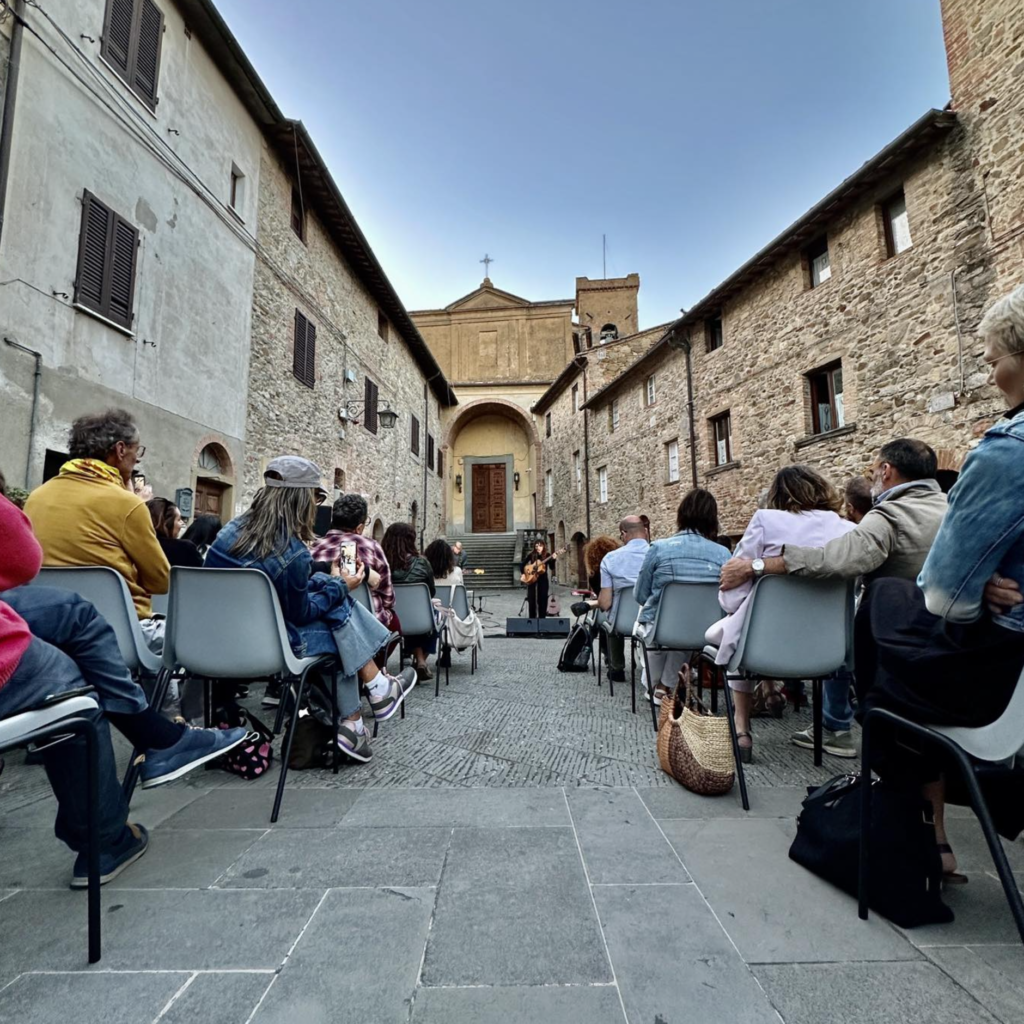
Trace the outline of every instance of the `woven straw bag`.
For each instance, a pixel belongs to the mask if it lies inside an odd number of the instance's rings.
[[[700,795],[720,795],[730,791],[735,781],[735,764],[727,718],[709,715],[692,693],[692,685],[688,677],[684,682],[681,678],[671,701],[664,700],[657,738],[657,751],[661,768],[685,787]]]

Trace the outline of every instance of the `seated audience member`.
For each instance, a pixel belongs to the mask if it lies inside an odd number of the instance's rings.
[[[451,547],[455,556],[457,567],[464,570],[467,564],[468,556],[463,547],[461,540],[457,540]]]
[[[394,613],[394,595],[390,568],[381,545],[371,537],[365,536],[364,532],[368,517],[368,506],[365,498],[355,493],[341,495],[334,503],[332,509],[331,529],[312,548],[312,558],[314,562],[332,563],[340,559],[342,542],[355,543],[356,558],[366,569],[375,613],[379,621],[390,630],[398,630],[397,618]]]
[[[977,329],[984,343],[983,357],[990,369],[989,383],[1001,389],[1010,411],[989,429],[967,458],[949,498],[947,512],[917,580],[878,579],[868,588],[859,613],[855,638],[857,686],[862,708],[881,706],[922,724],[976,727],[991,723],[1005,711],[1024,668],[1024,608],[1019,587],[1024,577],[1024,491],[1021,486],[1021,468],[1024,464],[1024,285],[993,304]],[[937,840],[947,881],[963,881],[946,835],[944,819],[945,783],[937,770],[931,773],[923,795],[933,803]],[[1020,806],[1015,799],[1011,814],[1019,820]]]
[[[871,509],[873,505],[872,485],[866,476],[856,476],[848,480],[844,488],[845,510],[845,517],[856,525],[860,523],[863,518]]]
[[[800,546],[799,539],[786,543],[780,556],[763,558],[763,573],[788,573],[813,578],[863,578],[866,587],[881,577],[896,577],[913,580],[919,574],[946,512],[947,501],[934,478],[937,462],[934,450],[919,440],[901,438],[883,445],[873,468],[873,505],[854,529],[820,547]],[[849,698],[850,673],[843,671],[825,683],[823,705],[824,749],[835,756],[856,756],[856,747],[850,729],[854,713]],[[754,576],[751,560],[737,557],[723,571],[723,589],[738,580],[748,581]],[[791,738],[798,747],[813,748],[812,729],[795,732]]]
[[[719,535],[715,538],[715,542],[728,550],[731,554],[735,546],[733,539],[728,535]]]
[[[718,582],[721,568],[729,557],[729,551],[715,540],[719,527],[717,502],[713,495],[701,488],[693,488],[686,494],[677,509],[677,533],[671,537],[656,541],[650,546],[643,561],[634,589],[634,597],[642,605],[635,633],[644,639],[651,633],[664,587],[671,582]],[[668,652],[650,651],[648,657],[654,683],[652,698],[659,703],[674,690],[679,672],[686,660],[686,652]]]
[[[451,546],[443,539],[437,539],[426,548],[424,555],[431,566],[436,585],[453,587],[464,585],[462,569],[456,564],[455,554]],[[447,613],[448,639],[449,644],[458,651],[464,651],[472,647],[483,648],[483,627],[474,610],[470,608],[465,619],[459,618],[453,610]]]
[[[0,475],[0,716],[6,717],[31,708],[50,696],[92,686],[102,710],[92,715],[98,725],[100,866],[101,883],[110,881],[147,850],[148,834],[143,826],[126,823],[128,811],[117,776],[108,723],[113,724],[133,745],[146,752],[140,775],[145,789],[166,783],[245,742],[246,730],[192,729],[169,721],[150,708],[142,688],[132,679],[122,659],[114,632],[91,604],[69,590],[27,585],[38,573],[43,555],[26,516],[3,496],[3,479]],[[77,853],[71,885],[76,888],[87,886],[87,838],[88,814],[86,746],[84,736],[45,747],[41,755],[58,804],[55,835]]]
[[[833,488],[816,470],[804,465],[789,465],[778,471],[767,494],[767,507],[756,511],[736,549],[736,556],[723,566],[720,603],[728,615],[710,628],[706,636],[708,642],[718,647],[717,664],[726,666],[733,655],[741,633],[753,587],[753,580],[764,573],[769,556],[777,555],[789,544],[820,546],[851,531],[854,525],[839,516],[840,500]],[[736,722],[741,758],[745,762],[751,761],[753,745],[750,730],[750,715],[754,681],[729,676],[728,684],[734,692]],[[727,576],[732,566],[745,567],[740,579],[735,581]]]
[[[392,634],[369,612],[348,595],[363,581],[363,566],[357,562],[357,576],[345,576],[336,560],[329,575],[310,572],[312,559],[308,545],[314,540],[314,528],[321,472],[316,464],[297,456],[281,456],[270,461],[264,475],[264,487],[258,491],[249,510],[225,525],[207,554],[207,568],[252,568],[261,570],[273,581],[293,649],[298,656],[337,655],[342,671],[338,686],[339,711],[344,720],[339,724],[338,745],[344,753],[359,762],[371,760],[370,740],[362,718],[360,688],[365,692],[376,720],[381,723],[396,713],[416,680],[412,672],[393,677],[378,669],[373,658],[389,641]]]
[[[203,559],[196,545],[190,541],[180,538],[183,522],[180,511],[174,503],[165,498],[151,498],[147,503],[159,544],[171,566],[199,568],[203,566]]]
[[[423,583],[427,585],[431,598],[436,596],[435,580],[431,566],[427,559],[418,553],[415,530],[412,524],[402,522],[391,524],[384,533],[381,546],[391,570],[392,585]],[[436,651],[437,633],[426,635],[404,637],[404,646],[412,651],[417,676],[420,681],[434,678],[427,664],[427,658]]]
[[[587,542],[583,550],[583,568],[587,578],[587,585],[594,597],[573,605],[573,614],[582,614],[586,612],[584,605],[597,610],[596,623],[607,621],[608,613],[598,608],[598,595],[601,588],[600,577],[600,566],[605,555],[621,546],[619,541],[609,535],[600,535]],[[604,628],[597,632],[602,654],[607,664],[611,682],[625,682],[625,672],[624,637],[611,635]]]
[[[147,642],[157,654],[162,650],[164,619],[152,619],[150,596],[168,591],[170,566],[160,546],[146,503],[130,489],[132,470],[145,451],[133,418],[125,410],[111,409],[99,414],[83,416],[73,421],[69,439],[69,458],[57,475],[33,491],[24,507],[42,549],[44,566],[110,566],[126,579]]]
[[[183,539],[193,543],[199,551],[201,558],[205,559],[207,553],[209,549],[222,527],[222,522],[218,517],[210,514],[196,516],[183,535]]]
[[[649,548],[649,526],[645,522],[646,517],[630,515],[619,522],[619,535],[622,545],[607,553],[600,562],[600,587],[598,593],[598,608],[614,622],[620,593],[624,589],[633,588]],[[624,644],[612,637],[609,644],[609,669],[617,674],[611,677],[615,681],[624,681]],[[617,650],[611,643],[617,643]]]

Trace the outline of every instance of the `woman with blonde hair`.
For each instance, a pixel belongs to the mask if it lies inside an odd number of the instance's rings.
[[[839,494],[821,474],[808,465],[790,465],[779,469],[768,491],[765,508],[756,510],[735,551],[735,557],[754,560],[755,574],[760,561],[763,573],[763,557],[780,555],[787,544],[806,547],[819,547],[854,528],[854,524],[838,515],[842,505]],[[717,664],[727,666],[739,641],[754,583],[749,581],[733,589],[720,591],[719,601],[727,616],[708,629],[706,636],[708,642],[718,647]],[[735,716],[741,760],[748,763],[752,758],[753,745],[750,730],[750,718],[754,681],[729,676],[728,683],[734,694]]]
[[[373,658],[393,636],[375,617],[349,596],[363,580],[364,566],[357,562],[355,576],[346,575],[337,560],[332,563],[330,574],[311,572],[316,508],[325,498],[318,465],[296,455],[272,459],[264,475],[265,486],[257,493],[249,510],[227,524],[219,533],[206,557],[206,568],[254,568],[263,571],[275,586],[293,650],[298,656],[337,655],[342,673],[338,686],[339,711],[344,720],[339,724],[338,747],[351,759],[365,763],[371,756],[369,737],[363,724],[360,691],[365,691],[376,721],[385,721],[395,714],[417,680],[411,671],[394,677],[377,668]]]

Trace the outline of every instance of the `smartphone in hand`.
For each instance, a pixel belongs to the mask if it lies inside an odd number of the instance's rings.
[[[341,544],[340,567],[343,573],[348,576],[354,576],[356,573],[356,543],[353,541],[346,541]]]

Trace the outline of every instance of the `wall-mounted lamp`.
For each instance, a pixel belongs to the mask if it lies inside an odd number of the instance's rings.
[[[455,484],[458,492],[461,493],[462,491],[462,474],[456,474],[455,479]]]
[[[387,400],[378,403],[377,418],[380,426],[385,429],[394,429],[398,418],[398,413],[391,408]],[[366,405],[365,400],[353,400],[346,403],[340,407],[338,412],[339,418],[342,422],[355,420],[358,408]]]
[[[520,481],[520,474],[517,470],[513,475],[514,484],[515,490],[519,491]]]

